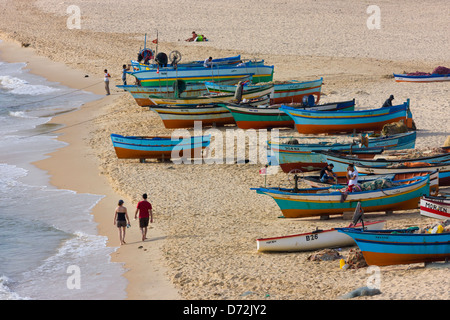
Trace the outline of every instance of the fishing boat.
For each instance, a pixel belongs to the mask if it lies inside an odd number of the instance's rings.
[[[359,173],[364,174],[381,174],[398,173],[402,173],[410,171],[420,171],[425,172],[430,171],[437,170],[439,175],[439,186],[450,186],[450,162],[435,162],[431,163],[423,162],[415,161],[417,162],[410,162],[406,161],[391,165],[366,165],[355,163],[355,167]]]
[[[334,190],[327,188],[314,188],[302,189],[294,188],[290,189],[286,188],[251,188],[259,194],[263,194],[272,197],[286,218],[297,218],[334,215],[355,210],[357,204],[359,201],[366,212],[393,211],[415,209],[419,207],[420,198],[425,195],[428,196],[430,191],[430,177],[427,175],[423,177],[416,177],[409,179],[393,182],[389,180],[378,180],[374,182],[370,182],[366,189],[365,185],[361,184],[361,191],[355,192],[349,192],[347,195],[339,190]]]
[[[241,55],[236,55],[238,56],[233,56],[221,58],[212,59],[211,63],[215,65],[233,65],[237,64],[242,63]],[[156,63],[152,64],[147,64],[139,62],[135,60],[131,60],[131,65],[134,71],[145,70],[155,69],[159,66]],[[176,65],[172,64],[169,64],[169,67],[174,67],[172,68],[179,67],[200,68],[204,68],[204,61],[196,60],[198,61],[192,61],[184,63],[176,63]]]
[[[191,97],[182,97],[170,99],[163,98],[155,95],[149,95],[149,99],[151,100],[154,105],[192,105],[207,104],[224,102],[235,101],[235,94],[219,94],[217,95],[210,95]],[[246,92],[242,93],[242,99],[250,99],[259,98],[270,94],[273,89],[273,84],[267,84],[255,88]],[[259,103],[263,103],[268,100],[264,100]]]
[[[328,163],[326,157],[320,152],[327,151],[336,151],[342,153],[350,154],[359,159],[371,158],[380,153],[379,149],[388,150],[395,150],[410,149],[415,147],[416,135],[415,131],[404,133],[387,136],[371,135],[363,136],[367,143],[361,143],[363,139],[350,137],[354,141],[346,142],[337,142],[336,138],[316,138],[310,143],[298,141],[301,139],[306,139],[310,137],[295,138],[285,143],[279,143],[272,141],[268,141],[268,161],[273,165],[278,164],[284,172],[289,172],[297,169],[303,171],[315,171],[320,170]],[[339,170],[339,175],[345,175],[346,170]],[[338,170],[335,163],[335,172]]]
[[[282,252],[305,251],[317,250],[327,248],[332,248],[350,246],[355,245],[354,240],[350,237],[337,231],[335,228],[325,230],[318,230],[308,233],[296,234],[284,236],[267,238],[261,238],[256,240],[257,244],[257,250],[260,252]],[[385,221],[375,221],[373,222],[366,222],[364,226],[369,230],[376,229],[384,229]],[[362,224],[358,224],[353,228],[358,228],[362,227]]]
[[[432,170],[428,171],[413,171],[397,173],[375,174],[367,174],[358,176],[358,184],[381,179],[388,179],[392,181],[404,180],[408,179],[412,181],[411,179],[418,176],[423,176],[430,175],[430,194],[435,195],[439,194],[439,185],[440,181],[439,176],[439,170]],[[329,188],[340,189],[344,188],[347,184],[347,178],[344,176],[337,176],[334,181],[324,182],[321,181],[319,175],[311,175],[305,176],[301,173],[301,181],[314,188],[323,188],[327,187]]]
[[[262,105],[255,107],[245,103],[237,104],[228,102],[224,103],[224,107],[230,111],[237,125],[241,129],[270,129],[280,127],[286,127],[293,128],[295,124],[291,117],[282,111],[280,110],[281,104],[276,104]],[[291,106],[299,109],[308,110],[335,111],[353,110],[355,105],[355,100],[339,102],[323,104],[311,106],[305,106],[301,103],[291,104]]]
[[[247,62],[236,65],[213,65],[209,68],[176,67],[163,67],[149,68],[149,70],[142,70],[130,72],[129,74],[135,77],[141,86],[151,86],[155,87],[166,86],[172,86],[176,81],[181,80],[188,82],[220,81],[240,78],[251,75],[253,83],[265,82],[269,82],[273,80],[274,66],[269,66],[259,63]]]
[[[450,257],[450,233],[437,233],[433,234],[427,233],[414,233],[418,228],[401,229],[393,230],[365,230],[350,228],[335,228],[339,231],[353,238],[361,251],[367,264],[380,266],[406,264],[439,261],[447,261]]]
[[[385,124],[402,121],[406,124],[411,121],[407,121],[410,113],[409,108],[409,98],[408,101],[400,105],[369,110],[347,111],[334,112],[324,111],[304,110],[283,106],[279,109],[288,114],[294,120],[297,131],[303,134],[338,133],[367,132],[369,131],[380,132]]]
[[[136,136],[124,136],[116,134],[111,134],[111,138],[116,154],[119,159],[140,159],[142,163],[146,159],[173,159],[196,158],[201,157],[202,151],[205,147],[209,146],[211,136],[178,137]]]
[[[182,80],[178,80],[171,86],[146,87],[135,85],[118,85],[117,88],[125,90],[131,94],[139,106],[144,106],[155,105],[149,98],[149,95],[155,95],[161,98],[172,98],[170,99],[181,97],[195,97],[207,94],[208,92],[206,89],[205,84],[200,82],[194,83],[186,82]],[[234,78],[229,80],[225,80],[219,83],[232,84],[242,81],[251,81],[251,75],[240,78]]]
[[[326,151],[319,151],[324,157],[326,163],[332,163],[334,166],[334,171],[341,175],[346,173],[349,164],[354,164],[359,166],[374,167],[380,166],[384,167],[391,166],[400,166],[404,163],[426,163],[430,164],[437,163],[446,162],[450,161],[450,153],[443,153],[427,157],[409,158],[405,158],[403,157],[387,159],[383,157],[371,159],[358,159],[354,157],[347,155],[338,155],[334,153],[330,153]],[[444,176],[444,181],[439,183],[446,183]],[[410,167],[411,170],[411,164]]]
[[[428,196],[430,197],[423,197],[420,201],[420,213],[421,215],[441,220],[445,220],[450,219],[450,198],[446,197],[434,197]]]
[[[293,103],[299,103],[303,102],[304,97],[315,96],[315,102],[313,99],[313,104],[318,104],[321,93],[321,89],[323,82],[323,78],[311,81],[299,81],[295,80],[283,81],[278,81],[274,82],[274,90],[271,96],[270,104]],[[206,81],[205,86],[210,93],[232,93],[236,91],[236,85],[224,84]],[[244,91],[251,89],[256,85],[249,82],[248,84],[243,87]]]
[[[195,122],[201,122],[202,127],[209,126],[221,126],[229,124],[235,124],[234,119],[229,111],[220,104],[203,104],[201,105],[185,105],[163,106],[151,106],[150,109],[158,113],[165,127],[169,129],[182,128],[189,128],[194,127]]]
[[[401,74],[397,74],[393,73],[396,82],[411,82],[420,83],[433,82],[437,82],[450,81],[450,74],[427,74],[417,75]]]

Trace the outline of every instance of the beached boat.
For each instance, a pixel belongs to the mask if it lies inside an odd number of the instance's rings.
[[[420,201],[420,213],[421,215],[441,220],[445,220],[450,219],[450,198],[446,197],[434,197],[428,196],[430,197],[423,197]]]
[[[411,158],[404,158],[404,157],[388,159],[382,158],[383,157],[372,159],[358,159],[354,157],[347,155],[338,155],[334,153],[331,153],[324,151],[319,152],[324,156],[326,163],[333,163],[335,172],[341,175],[345,173],[349,164],[354,164],[359,166],[374,167],[381,166],[385,167],[390,166],[400,166],[404,163],[428,163],[430,164],[450,161],[450,153],[445,153],[439,154],[427,157]]]
[[[217,65],[232,65],[237,64],[242,62],[241,55],[236,55],[238,56],[233,56],[221,58],[212,59],[211,63]],[[155,69],[159,66],[155,63],[151,64],[146,64],[135,60],[131,60],[131,66],[134,71],[145,70]],[[177,63],[175,67],[173,64],[169,64],[168,66],[173,68],[178,67],[201,68],[204,68],[204,61],[196,60],[198,61],[191,61],[183,63]]]
[[[196,106],[188,105],[162,106],[151,106],[150,109],[158,113],[165,127],[169,129],[180,128],[187,128],[194,127],[195,122],[201,122],[201,127],[210,126],[222,126],[228,124],[235,124],[234,119],[229,111],[220,104],[206,104],[204,105],[194,105]]]
[[[413,82],[417,83],[434,82],[450,81],[450,74],[427,74],[419,75],[397,74],[393,74],[396,82]]]
[[[149,95],[149,99],[156,105],[192,105],[207,104],[225,102],[229,102],[235,100],[235,94],[219,94],[217,95],[211,95],[191,97],[182,97],[170,99],[163,98],[155,95]],[[246,92],[242,93],[242,99],[250,99],[259,98],[270,94],[273,89],[273,84],[266,84],[255,88]],[[259,103],[263,103],[268,100],[264,100]]]
[[[342,247],[355,245],[354,240],[350,237],[337,231],[335,228],[325,230],[317,230],[312,232],[285,236],[266,238],[261,238],[256,240],[257,244],[257,250],[261,252],[281,252],[304,251],[318,250],[320,249]],[[370,230],[374,229],[379,230],[384,228],[385,221],[376,221],[372,222],[365,222],[363,226]],[[358,224],[353,228],[361,228],[362,224]]]
[[[414,171],[397,173],[379,174],[367,174],[358,176],[358,183],[360,184],[365,182],[377,180],[382,179],[388,179],[392,181],[411,179],[418,176],[423,176],[430,175],[430,194],[437,195],[439,191],[439,170],[431,170],[429,171]],[[317,175],[313,175],[305,176],[301,174],[302,181],[311,187],[316,188],[325,188],[325,187],[337,189],[341,189],[347,187],[347,178],[344,176],[339,176],[333,181],[327,182],[325,183],[320,181],[320,177]]]
[[[238,127],[242,129],[268,129],[280,127],[289,127],[293,128],[295,124],[291,117],[282,111],[280,110],[281,104],[274,104],[257,106],[256,108],[245,103],[237,104],[227,102],[229,103],[224,103],[224,107],[230,111]],[[355,100],[339,102],[323,104],[311,106],[303,106],[303,104],[299,103],[291,107],[307,110],[336,111],[344,111],[354,110]]]
[[[181,97],[195,97],[207,94],[208,92],[204,84],[200,82],[195,83],[185,82],[183,80],[179,80],[172,85],[173,86],[146,87],[135,85],[118,85],[117,88],[127,91],[131,94],[139,106],[144,106],[155,105],[149,98],[149,95],[155,95],[164,98],[172,98],[170,99]],[[231,84],[238,83],[236,82],[251,80],[252,76],[245,76],[245,77],[227,80],[219,83]]]
[[[364,174],[381,174],[398,173],[402,173],[410,171],[424,171],[422,172],[438,170],[439,176],[439,186],[450,186],[450,162],[435,162],[431,163],[423,162],[409,162],[405,161],[397,164],[391,165],[377,165],[376,163],[372,165],[366,165],[355,163],[355,167],[359,173]]]
[[[172,86],[176,81],[181,80],[188,82],[220,81],[241,78],[245,76],[252,76],[252,83],[269,82],[273,80],[274,66],[268,66],[260,63],[248,62],[233,66],[228,66],[214,65],[210,68],[205,68],[179,67],[175,68],[171,67],[165,67],[149,68],[149,70],[141,70],[128,73],[135,77],[139,82],[141,86],[154,86],[158,87],[163,86]]]
[[[331,190],[328,188],[291,189],[279,188],[251,188],[259,194],[267,195],[273,198],[286,218],[295,218],[336,215],[355,210],[357,203],[360,202],[365,212],[390,211],[406,210],[418,208],[420,199],[424,195],[428,196],[430,191],[430,176],[426,175],[427,176],[393,182],[389,180],[378,180],[375,182],[369,182],[367,186],[361,183],[362,192],[351,192],[346,196],[339,190]]]
[[[315,96],[315,100],[313,104],[317,104],[320,99],[322,83],[323,83],[323,78],[311,81],[303,81],[303,82],[295,80],[285,81],[278,81],[274,82],[274,90],[271,96],[270,104],[293,103],[299,103],[303,102],[304,97]],[[232,93],[236,91],[236,85],[223,84],[206,81],[205,86],[210,93]],[[244,92],[258,85],[250,83],[243,87]]]
[[[450,233],[438,233],[434,234],[426,233],[414,233],[414,228],[409,229],[387,230],[365,230],[350,228],[335,228],[339,231],[353,238],[361,251],[367,264],[380,266],[405,264],[440,261],[444,261],[450,259]]]
[[[196,158],[201,157],[202,151],[205,147],[209,146],[211,136],[177,137],[162,137],[124,136],[116,134],[111,134],[111,138],[116,154],[119,159],[139,159],[142,161],[146,159],[173,159]]]
[[[330,112],[324,111],[304,110],[292,108],[283,105],[280,110],[290,115],[295,122],[295,126],[298,132],[304,134],[337,133],[367,132],[369,131],[380,132],[385,124],[402,121],[407,124],[411,121],[406,121],[410,117],[409,104],[409,100],[401,105],[368,110]]]
[[[285,173],[297,169],[304,171],[315,171],[320,170],[328,163],[326,157],[319,152],[326,151],[338,151],[342,153],[350,153],[359,159],[372,158],[379,153],[376,148],[382,148],[385,150],[393,150],[410,149],[415,147],[416,135],[415,131],[410,132],[386,136],[369,135],[367,141],[367,146],[360,143],[362,139],[352,138],[356,141],[348,142],[337,142],[331,138],[323,139],[325,138],[313,139],[320,141],[311,143],[303,143],[296,138],[292,139],[289,143],[277,143],[273,141],[268,141],[268,161],[273,165],[278,164]],[[341,176],[345,170],[339,170]],[[334,171],[337,172],[339,168],[334,167]]]

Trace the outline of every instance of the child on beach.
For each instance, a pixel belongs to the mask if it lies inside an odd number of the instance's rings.
[[[119,199],[118,206],[115,211],[114,221],[114,225],[118,226],[119,234],[120,245],[126,244],[125,239],[126,227],[130,225],[129,217],[128,216],[127,212],[127,208],[123,206],[124,201]]]

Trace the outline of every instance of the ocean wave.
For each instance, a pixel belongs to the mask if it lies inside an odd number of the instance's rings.
[[[10,94],[25,95],[34,95],[32,96],[38,95],[47,94],[55,92],[60,91],[60,89],[44,85],[35,84],[31,84],[25,80],[18,78],[6,75],[7,76],[0,76],[0,84],[3,88],[8,89]]]
[[[31,299],[22,297],[11,289],[10,286],[11,286],[11,282],[9,278],[3,275],[1,276],[0,277],[0,300],[29,300]]]

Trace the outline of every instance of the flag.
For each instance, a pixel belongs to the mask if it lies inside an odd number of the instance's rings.
[[[259,172],[260,175],[266,175],[267,173],[267,169],[268,168],[264,167],[260,169]]]
[[[152,43],[157,44],[158,43],[158,39],[154,39],[153,41],[152,39]]]

